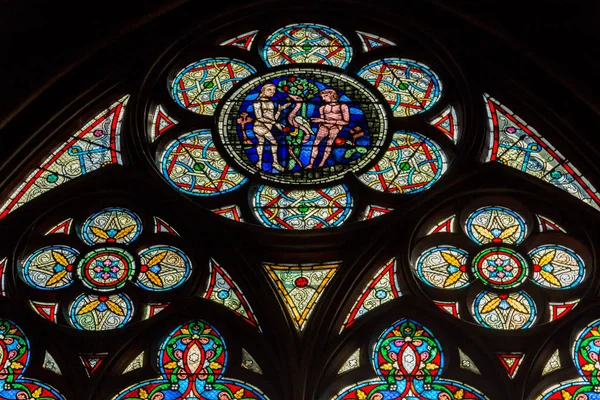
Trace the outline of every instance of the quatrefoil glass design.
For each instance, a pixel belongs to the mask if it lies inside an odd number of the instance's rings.
[[[371,361],[379,378],[362,382],[344,390],[336,396],[334,400],[389,400],[422,399],[451,400],[456,399],[474,399],[483,400],[487,398],[477,390],[460,382],[441,378],[445,364],[445,359],[441,344],[429,329],[412,320],[403,319],[395,323],[381,334],[376,344]]]
[[[228,358],[228,352],[224,339],[218,331],[206,322],[201,320],[194,320],[180,326],[171,333],[164,341],[160,347],[158,358],[158,365],[162,377],[158,379],[148,380],[134,385],[124,390],[114,397],[114,400],[136,399],[163,400],[187,399],[210,400],[232,400],[236,399],[251,400],[269,400],[259,389],[237,380],[223,377],[226,369]]]
[[[0,319],[0,398],[8,400],[27,400],[31,399],[48,400],[63,400],[64,398],[56,389],[42,382],[24,377],[23,375],[30,362],[30,346],[29,341],[22,330],[12,322],[6,319]]]
[[[592,400],[600,398],[600,319],[592,322],[580,332],[573,342],[572,353],[573,362],[578,371],[580,378],[554,385],[543,392],[536,400],[563,400],[567,399],[578,400]]]
[[[524,246],[523,243],[532,231],[521,214],[507,207],[496,205],[479,207],[467,216],[462,229],[469,239],[477,245],[477,250],[470,252],[457,246],[440,243],[421,252],[413,263],[413,272],[419,280],[427,286],[440,290],[458,293],[477,282],[483,287],[475,296],[470,305],[471,313],[476,322],[487,328],[510,330],[530,328],[536,321],[539,308],[531,294],[522,288],[528,280],[545,291],[568,290],[579,286],[586,276],[586,268],[582,257],[575,251],[564,245],[555,242],[567,239],[540,232],[539,237],[548,238],[540,245]]]
[[[121,290],[131,280],[137,286],[147,291],[158,292],[169,291],[183,284],[191,274],[193,264],[182,250],[170,245],[157,245],[143,248],[134,253],[129,247],[141,234],[143,225],[139,216],[127,209],[116,207],[109,207],[89,216],[78,228],[78,236],[87,246],[87,250],[83,252],[71,246],[61,244],[46,246],[33,251],[18,267],[19,275],[23,281],[33,288],[44,291],[62,290],[78,282],[87,290],[75,297],[69,307],[69,323],[77,329],[90,330],[106,330],[120,328],[132,319],[135,310],[131,298]]]

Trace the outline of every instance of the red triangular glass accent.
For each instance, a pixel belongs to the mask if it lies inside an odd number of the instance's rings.
[[[45,235],[56,234],[66,234],[68,235],[70,233],[71,227],[73,221],[72,217],[61,222],[53,227],[45,233]]]
[[[519,367],[523,359],[524,355],[523,353],[503,353],[501,354],[497,354],[502,365],[504,367],[512,380],[516,375]]]
[[[232,39],[226,41],[221,44],[223,46],[231,46],[239,48],[245,50],[249,51],[252,44],[256,36],[258,31],[252,31],[240,35]]]
[[[572,310],[578,303],[576,302],[571,302],[573,303],[552,304],[551,302],[550,307],[552,312],[551,321],[553,321],[557,319],[562,317]]]
[[[457,318],[460,318],[458,308],[458,303],[456,302],[448,302],[434,301],[434,304],[441,309]]]
[[[56,322],[56,315],[58,304],[54,303],[40,303],[32,301],[31,300],[31,304],[37,313],[41,316],[52,322]]]
[[[79,357],[83,364],[85,369],[88,376],[89,377],[96,372],[102,363],[107,357],[107,353],[96,353],[94,354],[80,354]]]
[[[168,233],[176,236],[180,236],[175,229],[170,226],[170,225],[160,218],[156,217],[154,217],[154,233]]]

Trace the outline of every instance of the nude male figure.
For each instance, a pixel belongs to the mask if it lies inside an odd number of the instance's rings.
[[[275,106],[271,98],[276,94],[276,86],[273,84],[265,84],[261,89],[259,96],[253,103],[255,119],[253,131],[258,141],[257,148],[257,152],[258,158],[257,167],[262,170],[263,155],[265,140],[270,143],[273,160],[272,166],[279,171],[284,171],[283,167],[279,164],[277,155],[278,145],[276,140],[271,131],[274,126],[281,130],[285,128],[278,121],[281,111],[290,106],[290,102],[283,105],[278,105],[276,112]]]
[[[318,130],[314,142],[309,164],[305,168],[307,169],[312,168],[319,151],[319,145],[325,139],[327,139],[323,156],[318,166],[322,168],[331,153],[333,144],[339,133],[344,127],[349,124],[350,116],[348,105],[339,103],[339,97],[336,91],[332,89],[324,89],[318,93],[326,104],[319,108],[319,117],[310,119],[311,122],[319,123]]]

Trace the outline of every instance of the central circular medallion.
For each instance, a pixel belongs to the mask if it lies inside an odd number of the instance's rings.
[[[346,172],[355,172],[364,168],[382,151],[387,132],[387,121],[381,100],[359,81],[341,73],[313,68],[289,68],[259,76],[243,84],[233,92],[228,101],[224,101],[218,120],[219,136],[226,150],[239,166],[251,173],[260,173],[265,179],[277,182],[303,184],[329,182],[341,178]]]
[[[118,248],[107,247],[93,250],[86,255],[79,263],[78,274],[84,285],[92,289],[100,291],[111,291],[123,287],[128,279],[132,276],[135,266],[133,257],[127,252]]]
[[[527,269],[527,264],[524,258],[516,252],[508,248],[498,247],[494,247],[482,251],[476,255],[473,261],[473,270],[477,277],[485,284],[492,287],[501,289],[512,288],[521,284],[525,280]]]

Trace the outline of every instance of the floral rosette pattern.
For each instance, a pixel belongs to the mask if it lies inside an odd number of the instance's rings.
[[[444,356],[441,345],[432,332],[417,322],[406,319],[402,319],[383,332],[376,344],[372,359],[373,367],[379,377],[378,379],[359,383],[342,391],[333,400],[383,400],[428,399],[448,400],[461,399],[474,399],[483,400],[487,398],[473,388],[461,383],[440,378],[444,367]]]
[[[191,398],[202,400],[269,400],[259,389],[239,381],[223,377],[228,359],[228,353],[224,340],[218,331],[204,321],[196,320],[187,323],[177,328],[165,339],[160,348],[158,362],[162,378],[139,383],[128,388],[117,395],[114,400],[134,399],[139,400],[143,399],[160,400]]]
[[[119,328],[132,320],[135,310],[133,302],[125,289],[132,283],[149,292],[161,292],[171,290],[183,284],[189,277],[192,271],[192,262],[183,251],[171,245],[158,245],[142,248],[134,253],[130,247],[140,236],[143,228],[142,221],[138,215],[127,209],[116,207],[109,207],[89,216],[78,228],[78,236],[89,249],[83,252],[71,246],[61,244],[42,247],[31,252],[18,267],[18,273],[23,282],[39,291],[57,291],[73,285],[81,285],[83,291],[76,295],[68,307],[68,324],[78,329],[93,331],[107,330]],[[51,321],[58,323],[55,312]],[[58,303],[46,303],[52,305],[58,310]]]
[[[48,385],[39,381],[22,377],[29,363],[30,359],[30,347],[29,342],[23,331],[11,321],[0,318],[0,398],[8,400],[27,400],[31,399],[42,400],[61,400],[65,399],[55,389]]]
[[[473,293],[474,299],[468,306],[475,322],[487,328],[507,330],[525,329],[531,327],[538,319],[538,311],[541,307],[540,301],[546,301],[551,292],[577,290],[586,276],[585,262],[581,254],[585,254],[585,248],[577,244],[578,251],[559,243],[574,242],[563,231],[547,232],[538,227],[539,232],[533,232],[522,215],[508,207],[493,205],[476,208],[466,216],[462,229],[473,244],[466,244],[453,229],[445,229],[453,236],[439,236],[435,227],[416,247],[425,250],[413,252],[413,271],[418,280],[425,285],[430,293],[441,290],[454,292],[459,299],[462,293]],[[454,222],[454,217],[443,219],[439,226],[451,226]],[[547,297],[534,296],[529,292],[540,292]],[[435,237],[443,237],[445,242],[441,243]],[[473,249],[468,251],[458,245]]]

